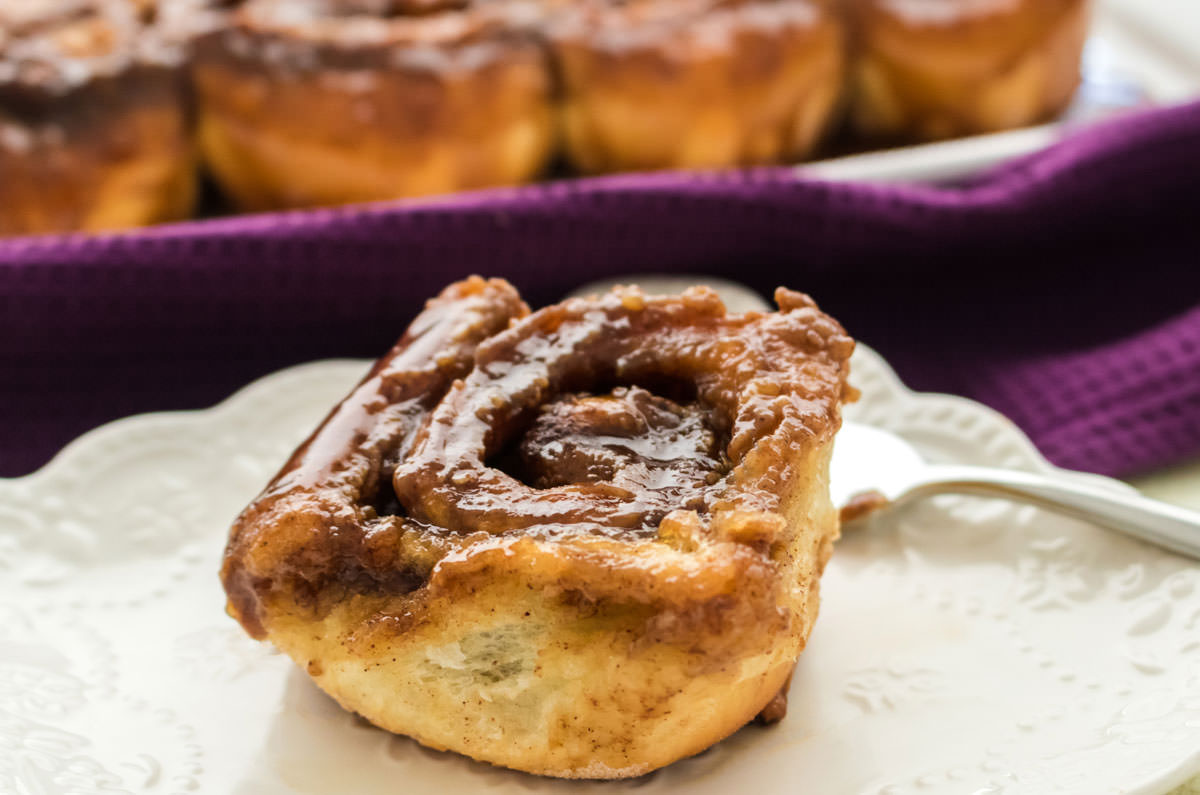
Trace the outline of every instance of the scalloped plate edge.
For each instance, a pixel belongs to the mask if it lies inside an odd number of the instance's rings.
[[[257,405],[293,385],[331,377],[345,389],[356,383],[370,365],[370,360],[348,359],[328,359],[292,366],[255,380],[215,405],[204,409],[156,412],[130,416],[100,426],[73,440],[40,469],[20,478],[0,479],[0,488],[31,484],[63,476],[94,447],[111,447],[127,434],[140,434],[156,425],[163,429],[182,426],[192,428],[222,421],[226,416],[254,410]],[[894,402],[897,407],[945,405],[960,413],[973,415],[999,430],[1006,439],[1017,447],[1029,468],[1105,484],[1113,488],[1129,490],[1131,486],[1106,477],[1062,469],[1046,460],[1019,427],[995,410],[969,399],[946,394],[917,392],[908,388],[879,354],[861,343],[852,364],[868,385],[858,406],[866,407],[879,401]],[[1158,795],[1186,783],[1200,773],[1200,753],[1199,749],[1188,758],[1130,790],[1134,795]]]

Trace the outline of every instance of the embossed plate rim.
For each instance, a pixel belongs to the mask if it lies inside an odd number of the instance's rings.
[[[41,488],[59,478],[71,478],[97,450],[154,432],[156,428],[190,429],[191,433],[220,426],[226,417],[243,416],[253,405],[270,406],[291,385],[309,383],[327,373],[330,379],[346,387],[370,366],[365,360],[335,359],[299,365],[256,380],[218,404],[204,410],[161,412],[122,419],[97,429],[72,442],[41,470],[19,479],[0,480],[0,498],[20,488]],[[878,355],[863,346],[855,359],[856,374],[870,385],[862,403],[848,408],[847,415],[862,422],[873,409],[886,412],[883,422],[872,422],[905,435],[905,416],[933,414],[944,406],[950,413],[970,418],[995,432],[1009,448],[1014,465],[1045,471],[1063,472],[1046,461],[1014,424],[1001,415],[974,402],[954,396],[913,392],[905,387]],[[1142,780],[1129,792],[1156,795],[1200,772],[1200,746],[1175,764]],[[1113,485],[1114,489],[1129,487],[1099,476],[1063,473]],[[730,750],[715,755],[718,761]],[[909,438],[919,445],[921,440]]]

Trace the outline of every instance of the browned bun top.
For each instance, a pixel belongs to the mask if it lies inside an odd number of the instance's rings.
[[[661,47],[665,40],[684,37],[691,48],[719,50],[729,49],[729,36],[736,31],[754,30],[771,31],[781,29],[815,29],[829,21],[830,15],[827,0],[625,0],[581,0],[577,2],[554,1],[557,7],[549,28],[553,39],[577,41],[593,48],[618,50],[641,47]],[[659,53],[668,59],[671,54],[669,50]]]
[[[137,10],[131,3],[114,0],[67,0],[61,3],[50,0],[33,0],[29,2],[9,2],[0,7],[0,84],[15,85],[52,92],[66,92],[97,77],[115,74],[127,69],[137,58],[142,24]]]
[[[240,0],[126,0],[137,4],[146,29],[145,36],[152,45],[168,48],[175,54],[189,55],[196,39],[203,34],[211,32],[226,24],[233,9],[240,4]]]
[[[929,35],[931,41],[944,41],[966,50],[984,48],[993,50],[1019,49],[1036,40],[1067,14],[1087,5],[1088,0],[851,0],[848,4],[851,17],[874,28],[893,29],[911,35]],[[914,42],[918,48],[925,42]]]
[[[402,594],[469,580],[519,549],[540,563],[523,572],[524,579],[545,575],[595,598],[619,592],[645,602],[686,600],[698,593],[772,577],[771,545],[787,527],[784,500],[806,476],[804,455],[829,443],[841,422],[840,403],[852,396],[846,381],[854,341],[806,295],[782,289],[775,294],[779,312],[731,314],[713,291],[696,287],[679,296],[652,297],[633,287],[565,302],[531,313],[508,283],[475,277],[451,286],[428,304],[396,346],[300,449],[233,527],[222,573],[233,612],[253,635],[262,636],[266,605],[280,595],[313,605],[348,592]],[[674,572],[660,566],[668,550],[695,555]]]
[[[140,67],[176,69],[185,59],[192,39],[218,22],[217,0],[0,0],[0,101],[30,99],[34,94],[63,95],[98,79],[111,78]]]
[[[853,0],[852,4],[867,8],[888,16],[902,23],[916,27],[944,28],[961,25],[972,21],[993,20],[999,17],[1054,15],[1060,13],[1066,8],[1079,5],[1081,0]]]
[[[0,0],[0,156],[29,157],[34,150],[67,148],[75,151],[127,153],[136,136],[121,132],[121,126],[129,123],[127,113],[151,107],[178,117],[187,113],[184,66],[196,36],[219,22],[218,0]]]
[[[227,55],[246,60],[267,61],[271,66],[299,69],[364,69],[447,66],[448,61],[474,65],[503,54],[505,41],[528,41],[539,19],[539,5],[532,0],[248,0],[233,14],[233,22],[220,38]]]
[[[857,36],[865,41],[868,49],[888,52],[891,59],[908,67],[941,71],[974,72],[1002,68],[1036,43],[1044,40],[1064,23],[1085,13],[1090,0],[848,0],[849,17]]]

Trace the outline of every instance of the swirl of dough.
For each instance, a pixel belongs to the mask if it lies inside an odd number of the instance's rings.
[[[772,470],[768,488],[746,474],[768,450],[820,442],[837,427],[829,408],[839,400],[837,375],[853,347],[849,338],[804,295],[780,291],[781,313],[728,315],[715,292],[695,287],[680,297],[648,297],[631,287],[594,299],[574,299],[540,311],[480,345],[471,375],[453,384],[432,415],[410,455],[395,469],[394,488],[402,505],[416,519],[460,532],[568,531],[577,525],[592,531],[633,530],[650,534],[671,509],[713,510],[738,508],[771,511],[778,507],[774,492],[794,475]],[[574,403],[574,417],[600,420],[588,437],[614,437],[609,426],[626,422],[609,445],[627,452],[608,466],[610,477],[585,472],[585,482],[534,487],[488,464],[534,412],[565,392],[585,391],[599,384],[654,384],[666,379],[670,388],[694,395],[692,435],[680,434],[681,408],[670,403],[651,407],[643,389]],[[644,456],[629,455],[637,430],[660,443]],[[611,477],[635,464],[647,470],[643,479]],[[542,448],[543,468],[562,481],[555,459]],[[716,449],[715,436],[727,440],[723,449]],[[666,457],[672,465],[646,466]],[[697,444],[696,435],[709,436],[708,444]],[[666,476],[671,487],[658,486]]]

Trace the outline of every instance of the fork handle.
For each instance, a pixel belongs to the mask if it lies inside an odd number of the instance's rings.
[[[1127,493],[1107,487],[1056,477],[996,468],[949,465],[935,465],[927,468],[922,478],[894,502],[901,503],[920,497],[944,493],[969,494],[1017,500],[1081,519],[1112,529],[1200,561],[1200,513],[1145,497],[1135,492]]]

